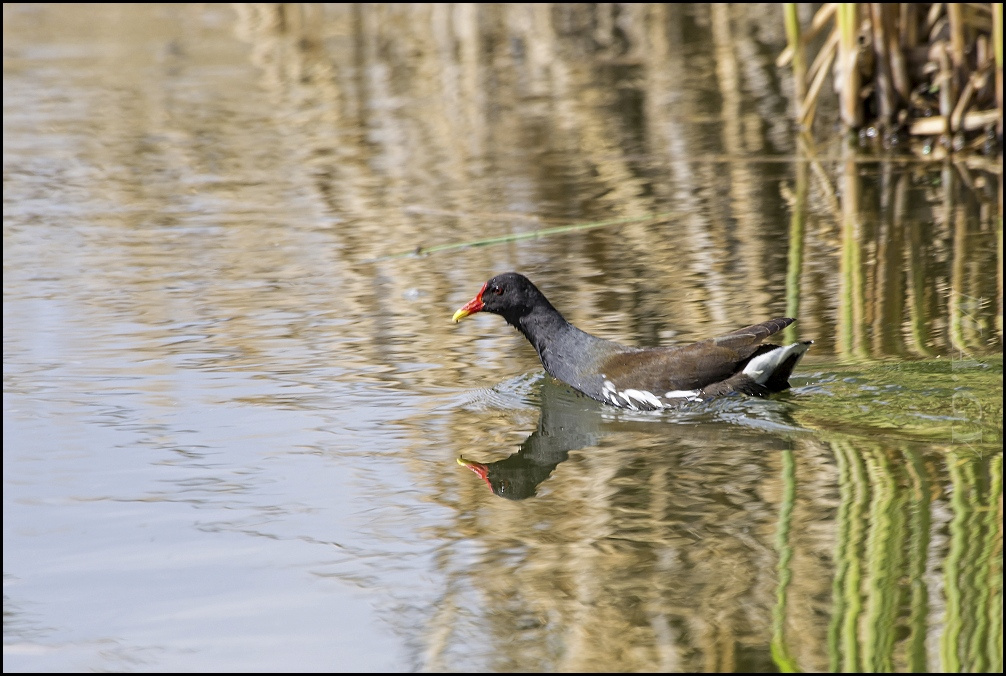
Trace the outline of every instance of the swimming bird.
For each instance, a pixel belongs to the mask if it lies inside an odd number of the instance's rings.
[[[528,278],[516,272],[506,272],[486,281],[475,297],[454,313],[452,321],[457,322],[474,313],[487,312],[499,315],[524,335],[536,351],[546,372],[591,398],[616,407],[638,410],[654,410],[733,393],[763,396],[789,388],[789,376],[813,341],[798,341],[785,346],[761,342],[794,322],[794,318],[779,317],[748,326],[723,335],[686,345],[642,348],[624,345],[589,334],[569,323]]]

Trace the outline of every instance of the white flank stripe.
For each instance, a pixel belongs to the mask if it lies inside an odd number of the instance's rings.
[[[613,404],[635,410],[642,408],[649,409],[663,409],[665,405],[661,397],[648,391],[635,389],[627,389],[619,392],[612,381],[604,380],[601,393],[602,397]],[[662,395],[667,399],[681,398],[690,399],[698,399],[700,390],[674,390]]]
[[[656,408],[661,408],[662,404],[658,397],[649,392],[632,389],[629,389],[620,394],[626,397],[631,398]]]

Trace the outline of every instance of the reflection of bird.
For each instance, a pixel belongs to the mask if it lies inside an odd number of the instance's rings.
[[[536,495],[538,486],[547,480],[558,480],[553,475],[557,466],[570,458],[571,452],[600,446],[605,436],[614,435],[623,443],[629,440],[658,440],[661,457],[671,448],[750,446],[755,438],[757,447],[768,449],[791,448],[787,434],[801,430],[791,418],[788,406],[783,402],[772,402],[743,397],[726,397],[710,403],[682,407],[658,416],[614,410],[586,397],[553,378],[543,377],[539,381],[540,414],[537,427],[511,456],[491,462],[479,462],[462,456],[456,461],[481,477],[495,494],[513,500],[523,500]],[[765,435],[765,430],[773,430],[779,435]],[[664,424],[667,420],[677,421],[672,425]]]
[[[476,312],[490,312],[501,316],[524,335],[536,350],[547,373],[596,400],[624,408],[649,410],[672,406],[687,401],[737,392],[760,396],[787,389],[789,375],[812,341],[796,342],[786,346],[760,343],[796,320],[789,318],[777,318],[689,345],[670,347],[637,348],[626,346],[588,334],[570,324],[525,276],[512,272],[499,275],[487,281],[477,295],[454,314],[454,322]]]
[[[466,466],[482,478],[496,495],[513,500],[521,500],[534,496],[538,485],[548,477],[557,464],[568,457],[568,453],[562,452],[560,458],[551,463],[539,464],[535,458],[526,456],[520,452],[502,460],[489,463],[481,463],[461,457],[457,459],[458,464]]]
[[[522,500],[535,495],[537,486],[547,478],[558,464],[568,459],[568,451],[598,444],[606,424],[597,413],[597,404],[552,381],[542,383],[541,396],[541,412],[537,428],[521,445],[517,453],[498,461],[483,463],[459,457],[457,462],[473,471],[483,479],[495,494],[513,500]]]

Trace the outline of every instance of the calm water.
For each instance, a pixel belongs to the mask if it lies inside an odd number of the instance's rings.
[[[1002,159],[949,162],[861,155],[825,130],[800,141],[787,124],[788,80],[773,63],[784,42],[778,6],[579,6],[362,6],[166,5],[60,6],[4,4],[4,671],[1002,671]],[[775,316],[799,316],[784,338],[816,340],[787,393],[771,400],[729,399],[669,413],[640,414],[604,408],[546,377],[530,347],[498,317],[477,315],[456,326],[449,318],[490,275],[510,269],[526,272],[573,322],[593,333],[640,346],[690,341]],[[493,490],[456,460],[492,463]]]

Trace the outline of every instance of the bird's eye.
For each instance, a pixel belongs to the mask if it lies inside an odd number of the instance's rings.
[[[498,296],[502,295],[503,293],[503,288],[500,286],[494,285],[491,289],[492,293]]]

